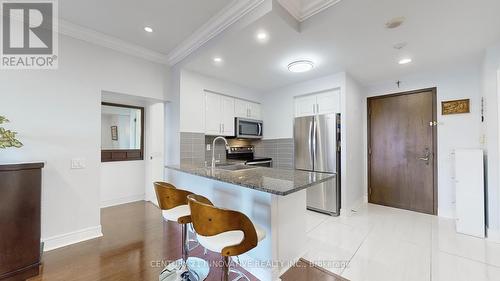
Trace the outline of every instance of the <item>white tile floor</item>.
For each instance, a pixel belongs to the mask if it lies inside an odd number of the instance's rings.
[[[305,258],[311,261],[322,263],[323,267],[352,281],[368,280],[373,281],[381,280],[386,281],[394,280],[401,281],[411,280],[420,281],[467,281],[500,280],[500,245],[489,241],[456,233],[454,220],[446,219],[414,212],[370,204],[364,204],[354,213],[337,217],[332,217],[308,211],[307,227],[309,242]]]

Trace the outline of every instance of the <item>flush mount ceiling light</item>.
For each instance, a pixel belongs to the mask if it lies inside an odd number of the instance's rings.
[[[153,29],[151,27],[147,26],[143,28],[145,29],[144,30],[149,33],[152,33],[153,31]]]
[[[407,64],[412,62],[412,59],[410,58],[404,58],[400,60],[399,59],[399,64],[402,65]]]
[[[309,71],[314,68],[314,64],[312,61],[306,60],[298,60],[300,61],[295,61],[289,64],[288,65],[288,70],[291,72],[296,73],[300,73]]]
[[[267,33],[263,31],[258,31],[256,35],[256,39],[260,42],[266,42],[268,39],[268,35]]]
[[[398,27],[402,25],[406,19],[405,17],[396,17],[386,22],[385,27],[388,29],[393,29]]]

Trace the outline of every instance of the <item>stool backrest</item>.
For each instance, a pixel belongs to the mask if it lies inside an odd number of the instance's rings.
[[[223,248],[221,254],[224,256],[234,256],[242,254],[252,249],[257,246],[258,242],[257,234],[254,226],[250,219],[244,214],[240,212],[215,207],[210,201],[202,196],[193,194],[188,196],[188,200],[191,212],[191,221],[197,234],[204,236],[212,236],[229,231],[242,231],[244,234],[244,238],[240,244]]]
[[[187,196],[194,193],[185,190],[177,189],[174,185],[164,182],[154,182],[155,191],[160,209],[164,210],[168,210],[176,207],[182,205],[186,205],[188,204],[187,200]]]

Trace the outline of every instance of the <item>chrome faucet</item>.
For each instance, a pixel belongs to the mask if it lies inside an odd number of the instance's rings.
[[[227,139],[221,136],[217,136],[219,137],[214,138],[212,145],[212,158],[211,167],[214,168],[215,168],[215,145],[216,141],[220,139],[224,140],[225,144],[226,150],[229,150],[229,145]]]

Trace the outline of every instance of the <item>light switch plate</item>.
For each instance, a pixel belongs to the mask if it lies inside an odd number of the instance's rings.
[[[210,144],[206,144],[206,150],[209,151],[211,150],[211,145]]]
[[[86,163],[85,158],[73,158],[71,161],[71,169],[82,169],[86,168]]]

